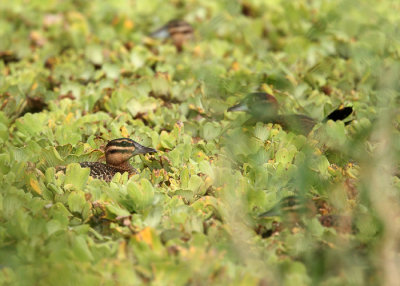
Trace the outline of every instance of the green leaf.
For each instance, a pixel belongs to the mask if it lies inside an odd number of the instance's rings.
[[[85,55],[88,60],[94,64],[99,65],[101,65],[103,62],[103,50],[102,46],[98,45],[91,45],[87,46],[85,51]]]
[[[188,168],[183,168],[183,169],[180,174],[180,180],[182,189],[183,188],[188,188],[189,179],[190,177]]]
[[[90,172],[90,168],[81,168],[80,164],[75,163],[71,163],[73,164],[68,165],[66,171],[65,184],[65,188],[75,190],[83,190],[86,184],[89,177]]]
[[[194,194],[201,194],[205,193],[206,190],[204,188],[204,183],[202,179],[202,178],[196,175],[191,175],[193,176],[190,176],[188,187],[189,190],[193,191]]]
[[[108,212],[116,216],[122,216],[120,217],[128,216],[130,215],[129,211],[126,210],[116,205],[113,205],[109,204],[105,206]]]
[[[139,211],[142,211],[153,203],[154,197],[154,190],[152,184],[146,179],[142,179],[141,178],[140,183],[134,182],[130,182],[127,187],[128,196],[133,203],[135,208]]]
[[[328,160],[325,156],[319,156],[321,157],[317,157],[313,160],[312,169],[313,169],[319,172],[323,175],[325,176],[329,175],[328,166],[329,168],[330,164]]]
[[[85,197],[83,192],[73,191],[75,192],[71,192],[68,197],[68,202],[69,208],[71,211],[72,212],[76,212],[81,213],[83,210],[86,204],[86,202]]]
[[[174,138],[173,135],[164,131],[162,131],[160,135],[160,142],[162,147],[165,148],[169,149],[173,149],[176,144],[176,139],[178,138]]]
[[[270,129],[265,126],[264,124],[258,123],[255,128],[254,131],[254,136],[259,139],[263,141],[267,140],[270,136]]]
[[[277,151],[275,157],[276,155],[276,162],[281,163],[285,165],[291,162],[291,159],[288,150],[286,148],[282,148]]]
[[[93,256],[89,248],[84,236],[77,236],[73,241],[72,247],[75,255],[81,261],[85,261],[90,262],[88,261],[93,261]]]
[[[107,77],[113,79],[117,79],[119,77],[120,73],[120,68],[119,70],[118,66],[107,63],[105,65],[104,63],[103,69]]]
[[[40,113],[33,114],[29,113],[28,113],[23,116],[23,117],[18,119],[15,123],[19,131],[23,133],[26,136],[34,136],[38,134],[44,130],[47,122],[47,118],[46,114]]]
[[[345,144],[346,140],[346,132],[344,123],[340,121],[336,122],[332,121],[328,121],[326,125],[326,132],[328,136],[327,141],[328,145],[333,148],[337,149],[342,147]]]
[[[47,224],[46,226],[47,232],[49,236],[58,231],[59,230],[63,229],[63,225],[57,220],[50,220]]]
[[[41,158],[42,164],[46,167],[55,167],[60,165],[64,163],[64,162],[60,155],[54,147],[46,147],[41,153]]]
[[[222,128],[221,128],[220,124],[217,123],[207,122],[203,127],[201,135],[205,140],[212,140],[216,138],[220,133]]]
[[[0,111],[0,144],[1,144],[7,141],[8,137],[8,121],[4,113],[5,112]]]

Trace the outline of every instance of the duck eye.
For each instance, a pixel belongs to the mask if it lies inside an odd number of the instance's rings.
[[[121,144],[122,147],[128,147],[132,144],[130,142],[126,141],[122,141]]]

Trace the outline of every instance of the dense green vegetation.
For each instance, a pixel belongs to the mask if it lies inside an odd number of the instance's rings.
[[[244,0],[102,1],[13,0],[0,3],[0,285],[395,285],[399,278],[400,217],[398,172],[400,152],[399,120],[400,62],[400,4],[396,1],[349,0],[327,1]],[[320,120],[341,104],[354,107],[351,125],[331,121],[317,126],[308,137],[283,130],[278,124],[243,125],[249,115],[225,112],[228,108],[253,91],[268,91],[277,98],[283,113],[303,113]],[[134,157],[131,164],[141,172],[133,176],[116,175],[110,184],[93,178],[75,162],[103,160],[102,149],[108,140],[126,136],[158,150],[158,154]],[[149,38],[150,33],[175,17],[193,24],[197,39],[186,44],[180,53],[172,44]],[[285,197],[298,200],[297,215],[286,211]],[[65,175],[55,167],[68,165]],[[258,215],[272,209],[270,217]]]

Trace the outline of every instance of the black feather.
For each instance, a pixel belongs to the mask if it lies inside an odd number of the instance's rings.
[[[337,109],[330,113],[324,120],[324,122],[328,120],[338,121],[339,120],[343,120],[349,116],[353,111],[352,107],[344,107],[346,108]]]

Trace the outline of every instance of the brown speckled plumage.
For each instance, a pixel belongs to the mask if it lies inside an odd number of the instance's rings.
[[[117,173],[119,173],[123,174],[124,172],[128,172],[129,177],[130,176],[138,172],[137,171],[137,170],[132,167],[131,166],[131,170],[127,170],[118,168],[113,166],[98,162],[81,162],[80,164],[82,168],[86,168],[86,167],[90,168],[90,176],[96,179],[101,179],[108,182],[112,180],[113,176]]]

